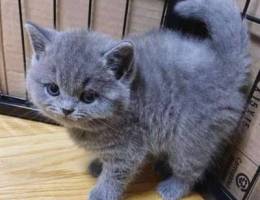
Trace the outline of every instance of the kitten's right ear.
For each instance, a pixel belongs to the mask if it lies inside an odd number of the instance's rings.
[[[48,28],[43,28],[31,22],[27,22],[25,25],[25,27],[29,35],[31,45],[36,55],[37,60],[40,56],[45,50],[47,45],[51,43],[57,33],[55,30],[47,29]]]

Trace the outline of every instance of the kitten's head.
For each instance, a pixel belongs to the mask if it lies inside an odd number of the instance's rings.
[[[133,61],[134,55],[133,47],[131,43],[126,41],[116,42],[110,38],[97,33],[85,30],[77,31],[60,32],[53,30],[43,28],[31,23],[27,23],[26,25],[34,52],[29,72],[27,75],[27,88],[33,102],[40,110],[44,114],[62,124],[71,127],[85,128],[87,124],[94,120],[105,119],[110,119],[127,109],[129,103],[130,93],[130,85],[135,73]]]

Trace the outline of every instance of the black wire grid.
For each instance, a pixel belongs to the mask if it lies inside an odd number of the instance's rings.
[[[207,37],[208,35],[207,30],[204,24],[195,20],[185,20],[174,14],[172,10],[174,6],[179,0],[165,0],[160,22],[160,26],[182,31],[202,37]],[[46,122],[50,123],[50,121],[43,117],[39,115],[37,109],[34,108],[28,99],[21,99],[17,98],[7,95],[0,94],[0,113],[2,114],[14,116],[27,119]],[[126,0],[124,17],[123,21],[122,36],[123,38],[127,33],[129,15],[131,8],[131,2],[134,0]],[[245,4],[241,14],[242,18],[260,24],[260,18],[247,14],[247,12],[251,2],[251,0],[245,0]],[[18,6],[20,18],[21,33],[22,43],[23,52],[25,52],[24,42],[24,38],[23,25],[24,24],[22,12],[21,0],[18,0]],[[88,17],[87,23],[87,27],[91,29],[93,13],[94,4],[94,0],[89,0]],[[54,18],[53,25],[55,29],[56,27],[57,0],[53,0],[53,10]],[[26,73],[26,59],[24,53],[23,59],[25,71]]]
[[[253,16],[247,14],[247,12],[251,2],[251,0],[246,0],[246,2],[242,13],[242,17],[243,19],[245,18],[249,20],[250,21],[254,22],[258,24],[260,24],[260,18]]]

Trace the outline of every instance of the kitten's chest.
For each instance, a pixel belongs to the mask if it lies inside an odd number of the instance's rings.
[[[101,131],[97,132],[91,132],[83,130],[75,129],[68,129],[69,133],[74,142],[81,147],[87,150],[89,150],[99,152],[107,151],[111,150],[111,151],[119,146],[124,141],[125,141],[124,137],[115,132],[111,132],[111,130],[109,129],[105,129]]]
[[[180,112],[181,108],[174,103],[170,103],[164,102],[166,103],[154,104],[146,105],[146,106],[140,116],[140,117],[146,125],[146,133],[148,144],[150,147],[151,151],[155,153],[159,151],[159,152],[162,151],[166,143],[171,142],[168,140],[174,139],[174,135],[176,131],[176,128],[178,124],[178,119],[181,113]]]

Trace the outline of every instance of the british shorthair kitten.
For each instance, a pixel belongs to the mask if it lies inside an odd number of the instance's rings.
[[[196,39],[167,29],[155,30],[139,36],[135,36],[119,40],[115,40],[106,35],[86,30],[68,31],[62,32],[40,27],[32,23],[26,25],[34,52],[29,72],[27,78],[27,88],[33,102],[43,114],[59,123],[67,128],[70,135],[80,146],[97,154],[98,158],[92,165],[98,167],[100,174],[96,185],[89,195],[88,200],[118,200],[122,198],[124,190],[150,155],[157,159],[165,158],[172,174],[158,184],[157,190],[164,200],[177,200],[188,194],[229,138],[234,135],[234,131],[241,116],[246,100],[246,96],[242,89],[247,84],[249,59],[247,30],[242,22],[239,10],[232,0],[184,0],[177,3],[174,11],[185,18],[191,17],[202,21],[206,24],[210,35],[209,39]]]

